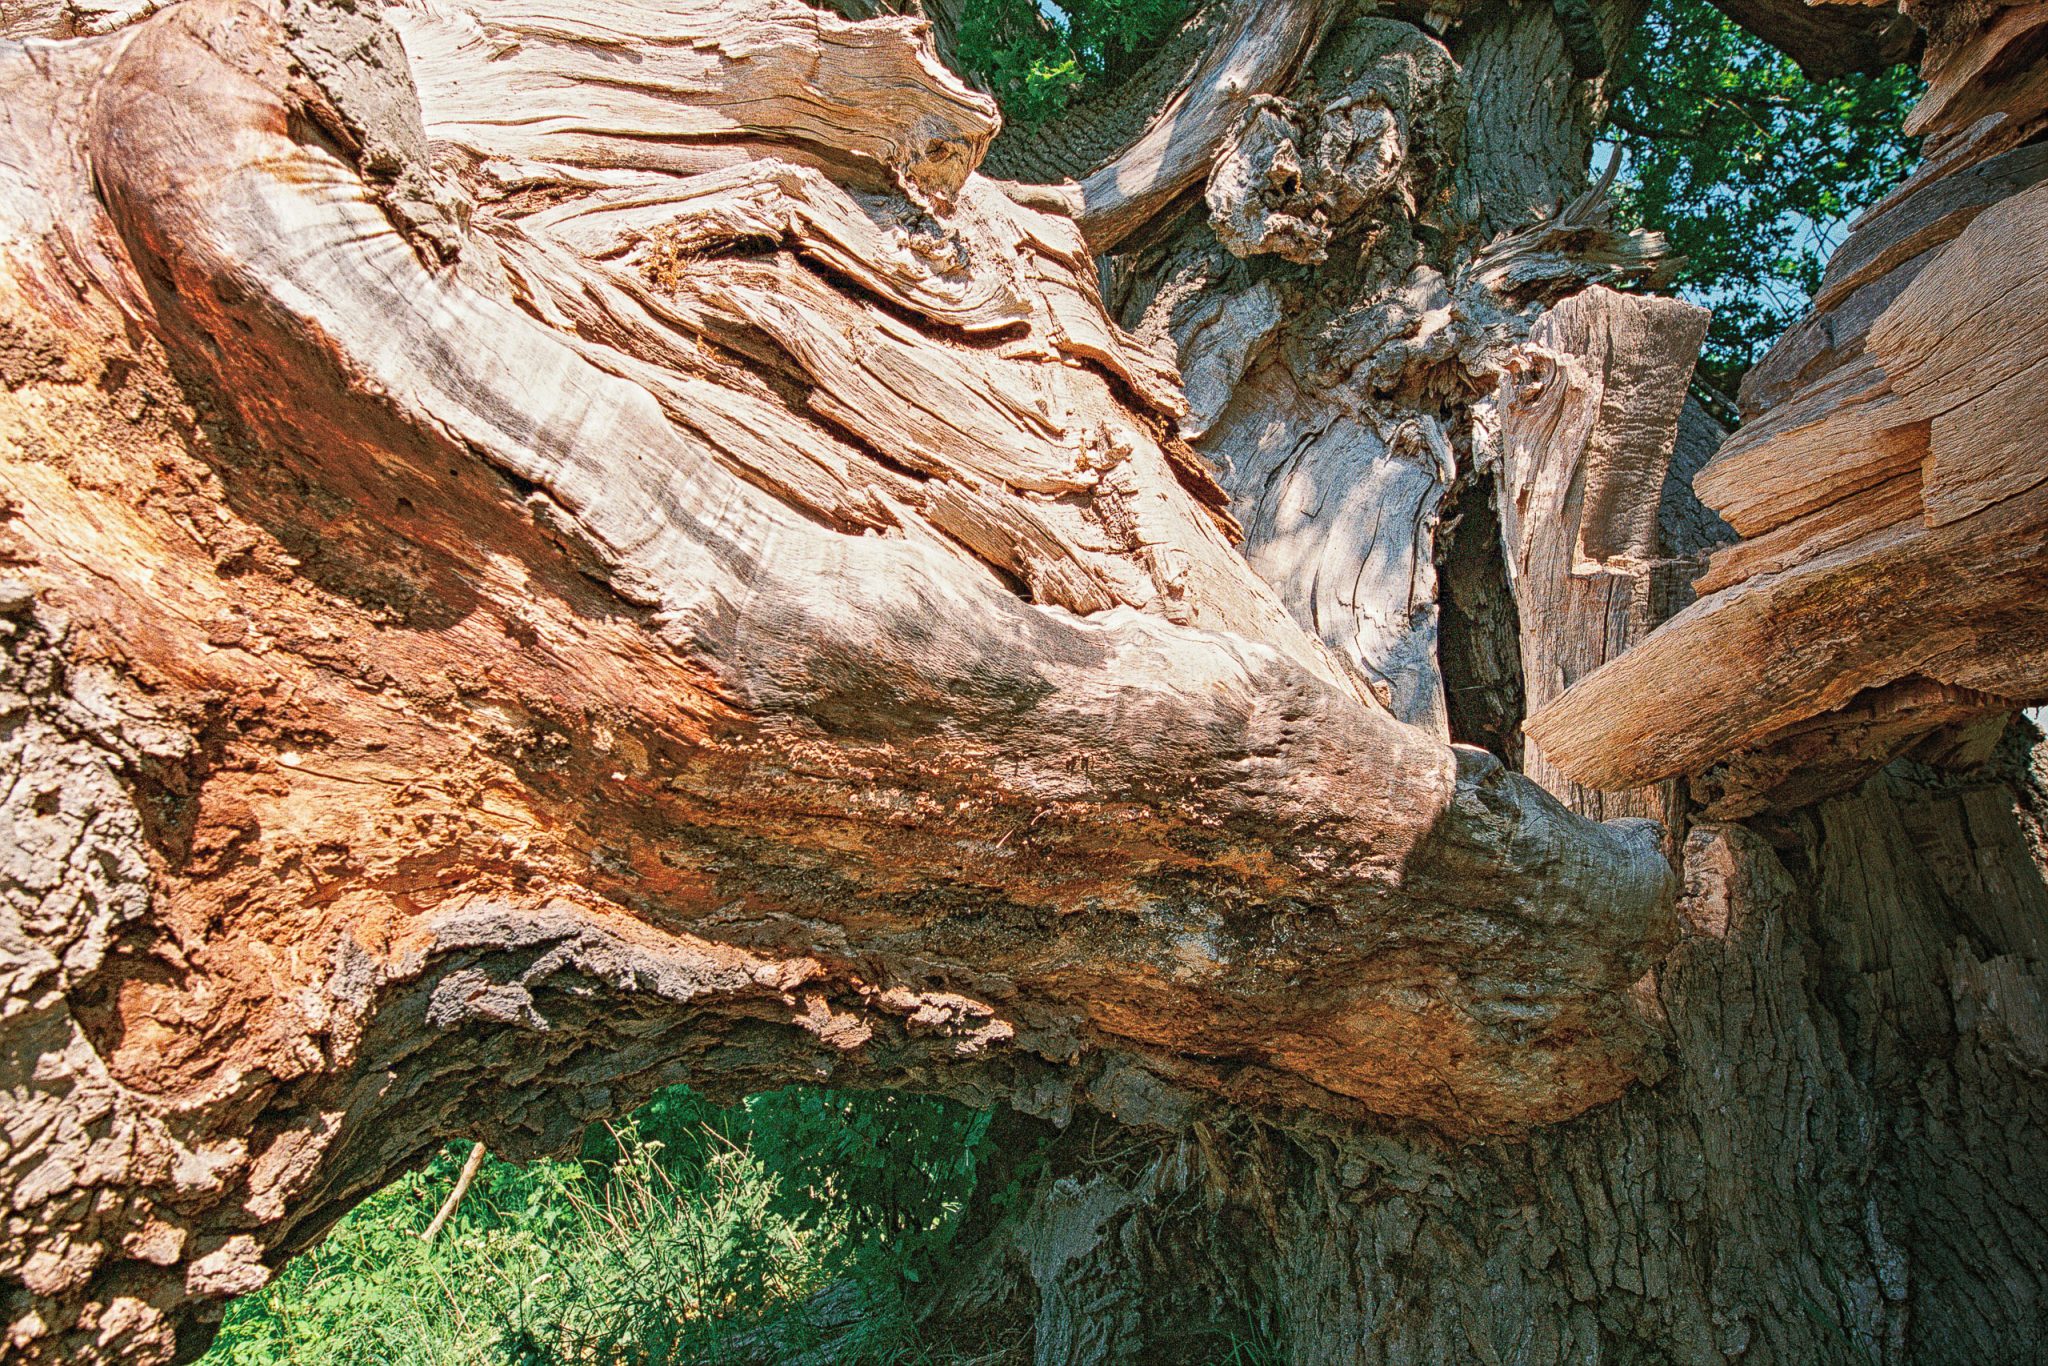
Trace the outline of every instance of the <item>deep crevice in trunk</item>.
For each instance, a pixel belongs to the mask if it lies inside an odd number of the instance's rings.
[[[1520,769],[1523,747],[1520,725],[1525,711],[1521,670],[1520,623],[1503,556],[1496,479],[1491,472],[1483,472],[1455,486],[1447,498],[1438,548],[1438,579],[1440,591],[1439,646],[1451,740],[1487,749],[1512,768]]]

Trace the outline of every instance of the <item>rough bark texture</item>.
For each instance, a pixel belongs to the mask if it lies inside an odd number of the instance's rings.
[[[1271,1334],[1288,1361],[2024,1360],[2043,1310],[2041,780],[2012,700],[2041,693],[2030,656],[2042,542],[1990,532],[2033,514],[2024,293],[1984,277],[2036,228],[2026,12],[1922,16],[1932,29],[1934,159],[1852,241],[1748,397],[1758,416],[1702,477],[1733,532],[1692,495],[1716,433],[1683,397],[1701,325],[1695,309],[1616,290],[1656,282],[1661,244],[1609,224],[1584,169],[1627,6],[1478,5],[1367,16],[1313,2],[1211,7],[1129,89],[996,161],[1063,184],[1005,185],[976,172],[999,123],[935,58],[919,20],[854,21],[781,0],[335,6],[309,0],[185,0],[161,12],[7,9],[0,43],[0,1323],[22,1361],[185,1358],[228,1298],[451,1134],[511,1155],[560,1151],[592,1120],[687,1079],[715,1092],[794,1081],[919,1086],[1009,1107],[1052,1164],[1023,1210],[985,1210],[933,1323],[1044,1362],[1155,1359],[1217,1321]],[[1774,667],[1700,624],[1760,611],[1770,647],[1815,672],[1760,721],[1711,670]],[[1680,652],[1702,741],[1645,695],[1641,662]],[[1898,618],[1958,671],[1877,677]],[[1845,609],[1832,564],[1882,544],[1882,600]],[[1751,481],[1714,474],[1777,429],[1805,444]]]
[[[1052,1146],[1054,1172],[1029,1216],[1005,1229],[990,1284],[1034,1276],[1037,1362],[1143,1360],[1189,1350],[1187,1324],[1224,1322],[1265,1338],[1280,1360],[1348,1362],[2026,1362],[2038,1359],[2045,1296],[2040,1142],[2044,1139],[2040,843],[2046,767],[2012,744],[1997,763],[1962,781],[1902,770],[1798,815],[1798,852],[1788,856],[1742,826],[1700,825],[1687,838],[1682,941],[1658,971],[1652,998],[1663,1014],[1669,1075],[1605,1108],[1517,1143],[1460,1144],[1409,1134],[1334,1128],[1302,1115],[1253,1120],[1128,1107],[1127,1113],[1176,1132],[1147,1163],[1123,1150],[1121,1167],[1079,1128]]]

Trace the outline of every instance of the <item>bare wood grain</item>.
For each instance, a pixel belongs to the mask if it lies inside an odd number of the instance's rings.
[[[1659,516],[1681,408],[1709,318],[1705,310],[1674,300],[1630,296],[1598,286],[1566,301],[1537,324],[1522,355],[1510,364],[1500,398],[1501,530],[1519,615],[1524,689],[1528,707],[1535,711],[1647,635],[1656,622],[1652,574],[1660,557]],[[1665,794],[1650,790],[1604,793],[1575,784],[1533,745],[1525,745],[1524,770],[1575,808],[1591,815],[1665,817]]]

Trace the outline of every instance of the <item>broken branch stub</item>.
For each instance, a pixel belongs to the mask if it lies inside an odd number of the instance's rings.
[[[1926,138],[1927,160],[1907,181],[1861,216],[1833,260],[1812,314],[1787,334],[1744,380],[1745,423],[1697,476],[1696,489],[1743,537],[1711,557],[1696,604],[1529,716],[1525,731],[1547,760],[1583,784],[1610,789],[1690,774],[1716,814],[1735,815],[1844,790],[1900,755],[1982,754],[1981,725],[2048,696],[2048,451],[2040,439],[2048,334],[2038,323],[2048,295],[2038,264],[2048,237],[2048,157],[2036,141],[2048,122],[2048,83],[2039,60],[2041,22],[2036,8],[1950,14],[1935,25],[1923,70],[1930,85],[1906,126]]]

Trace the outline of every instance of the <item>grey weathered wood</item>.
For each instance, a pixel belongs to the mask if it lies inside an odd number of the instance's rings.
[[[1628,296],[1597,286],[1567,300],[1537,323],[1523,352],[1509,363],[1500,398],[1498,449],[1501,529],[1519,620],[1525,705],[1535,711],[1648,634],[1659,620],[1655,575],[1663,556],[1659,517],[1680,414],[1710,316],[1703,309],[1674,300]],[[1603,794],[1574,784],[1530,745],[1523,755],[1524,770],[1582,813],[1666,817],[1666,795],[1650,790]]]
[[[1286,87],[1336,17],[1336,7],[1325,0],[1276,0],[1272,4],[1236,6],[1210,52],[1150,120],[1143,133],[1108,164],[1091,172],[1074,186],[1074,214],[1094,251],[1107,252],[1162,213],[1173,201],[1208,177],[1217,149],[1234,134],[1256,100]]]

